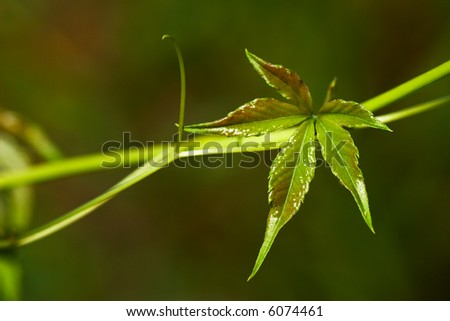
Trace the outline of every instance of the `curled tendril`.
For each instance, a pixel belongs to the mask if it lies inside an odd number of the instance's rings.
[[[180,81],[181,85],[180,104],[179,114],[178,131],[177,143],[176,147],[176,151],[178,154],[180,142],[182,139],[184,128],[185,103],[186,89],[185,71],[183,58],[180,49],[177,44],[174,37],[167,35],[163,35],[162,40],[170,40],[172,43],[177,55],[180,71]]]

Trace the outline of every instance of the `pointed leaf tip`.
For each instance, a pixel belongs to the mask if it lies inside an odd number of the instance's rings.
[[[375,118],[373,114],[362,105],[352,101],[347,101],[340,99],[334,99],[324,104],[319,111],[319,115],[324,119],[330,120],[335,123],[349,128],[365,126],[388,131],[392,131],[389,127],[376,118]]]
[[[258,57],[246,49],[246,54],[249,61],[258,73],[266,82],[270,86],[274,88],[285,98],[294,102],[297,107],[307,113],[312,113],[312,99],[308,88],[298,74],[281,65],[276,65],[268,62]]]
[[[271,247],[278,232],[278,231],[273,230],[269,230],[267,226],[263,244],[260,249],[256,260],[252,271],[250,275],[247,280],[248,281],[252,279],[257,273],[262,265]]]
[[[337,77],[334,77],[329,86],[327,90],[326,95],[324,102],[324,104],[325,104],[335,99],[336,93],[336,89]]]
[[[363,218],[366,224],[370,230],[373,234],[376,234],[374,229],[371,217],[370,212],[369,213],[365,213],[363,214]]]
[[[372,222],[369,206],[368,195],[366,189],[362,172],[358,165],[358,150],[353,141],[349,132],[341,127],[335,122],[320,115],[316,122],[317,137],[321,146],[322,155],[330,167],[332,172],[339,180],[351,193],[356,202],[365,222],[373,233],[375,234]]]
[[[281,229],[298,211],[309,189],[309,185],[314,176],[316,162],[315,155],[315,140],[314,121],[311,119],[300,124],[298,128],[291,137],[287,146],[281,150],[275,159],[271,167],[269,177],[269,201],[271,208],[269,214],[263,243],[261,247],[252,272],[249,278],[250,279],[256,274],[264,261],[278,233]]]

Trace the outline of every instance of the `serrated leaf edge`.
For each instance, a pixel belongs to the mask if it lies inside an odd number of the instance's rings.
[[[350,178],[357,191],[363,190],[363,198],[360,193],[355,194],[351,189],[346,186],[337,173],[333,168],[332,164],[329,164],[332,172],[339,180],[350,192],[353,196],[362,215],[364,220],[368,226],[371,231],[375,234],[372,222],[368,200],[368,196],[367,191],[365,185],[363,174],[359,166],[359,160],[358,162],[359,154],[359,150],[352,140],[351,142],[350,142],[355,149],[355,165],[359,172],[361,177],[361,181],[359,182],[355,182],[353,175],[349,172],[347,167],[344,168]],[[321,153],[326,161],[326,157],[324,153],[325,148],[326,148],[320,138],[319,132],[317,130],[317,137],[322,148]],[[327,128],[324,124],[319,117],[316,121],[316,127],[319,123],[324,130],[326,136],[327,132]],[[364,205],[364,200],[366,203],[367,209]],[[348,132],[350,138],[352,137]],[[360,182],[363,184],[361,187]],[[360,201],[357,200],[360,199]]]
[[[302,196],[298,201],[298,206],[296,206],[295,211],[284,223],[281,219],[282,216],[289,198],[288,196],[285,199],[281,209],[281,213],[277,219],[270,216],[274,208],[272,204],[267,221],[266,229],[262,246],[261,246],[255,263],[252,272],[247,281],[253,278],[259,270],[268,254],[279,232],[286,223],[298,212],[301,205],[304,201],[305,196],[309,190],[309,186],[314,177],[315,171],[314,166],[309,176],[311,177],[305,183],[306,187]],[[300,145],[302,149],[307,138],[307,132],[311,129],[308,126],[305,130],[305,134]],[[286,195],[290,194],[293,182],[292,178],[297,176],[293,174]],[[308,123],[312,126],[314,132],[314,119],[304,121],[301,125]],[[293,172],[297,171],[298,162],[301,162],[301,153],[298,157],[296,167]],[[294,138],[297,133],[296,132],[291,136],[290,141]],[[315,141],[315,133],[313,133],[313,138]],[[293,146],[289,146],[285,148],[293,148]],[[269,236],[271,230],[274,233]],[[314,155],[316,149],[314,147]],[[269,188],[269,193],[272,191]],[[281,154],[282,150],[277,156]],[[271,171],[272,173],[272,166]]]

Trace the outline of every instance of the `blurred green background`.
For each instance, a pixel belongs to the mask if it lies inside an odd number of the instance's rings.
[[[268,208],[266,195],[268,168],[262,165],[255,169],[166,168],[128,190],[84,220],[55,235],[21,249],[19,253],[24,268],[23,300],[446,300],[450,300],[450,160],[450,106],[392,124],[393,134],[372,130],[352,131],[361,154],[360,165],[365,174],[377,236],[372,235],[365,225],[352,198],[327,169],[319,168],[301,210],[280,234],[259,274],[250,283],[246,282],[263,237]],[[350,0],[336,1],[177,1],[163,0],[110,1],[0,0],[0,104],[41,124],[67,156],[99,152],[104,141],[121,139],[123,131],[130,131],[134,140],[167,140],[176,130],[179,94],[179,75],[175,54],[169,43],[160,40],[168,32],[176,37],[184,55],[187,72],[187,123],[214,120],[255,97],[277,97],[277,93],[265,85],[246,60],[244,47],[270,62],[282,64],[298,72],[309,86],[316,103],[321,102],[331,77],[338,76],[338,97],[361,102],[450,59],[450,4],[447,0],[409,1]],[[131,170],[112,170],[37,185],[33,226],[49,221],[106,190]],[[449,94],[448,78],[400,102],[386,111]]]

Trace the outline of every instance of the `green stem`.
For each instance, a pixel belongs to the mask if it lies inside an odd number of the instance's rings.
[[[16,186],[52,180],[73,175],[111,168],[107,166],[102,166],[102,164],[108,164],[112,161],[111,156],[104,154],[93,154],[91,155],[81,156],[40,164],[23,171],[16,171],[2,172],[0,175],[0,190]],[[121,162],[117,167],[123,167],[124,161],[125,160],[131,164],[129,165],[134,165],[140,161],[144,155],[148,154],[147,150],[130,149],[129,151],[118,154]]]
[[[11,187],[56,179],[81,173],[86,173],[90,171],[94,171],[100,169],[101,157],[97,154],[72,158],[50,163],[44,163],[30,168],[24,171],[10,171],[5,173],[1,173],[0,178],[0,189],[10,188]]]
[[[395,112],[379,116],[376,117],[383,123],[388,123],[416,115],[423,112],[428,111],[433,109],[444,105],[450,102],[450,95],[443,97],[427,102],[423,103]]]
[[[95,154],[41,164],[23,171],[12,171],[0,174],[0,190],[21,185],[26,185],[65,177],[73,175],[112,168],[101,164],[109,164],[112,160],[112,156],[105,154]],[[197,154],[203,154],[205,146],[210,154],[217,153],[223,153],[253,151],[261,151],[273,148],[278,148],[280,144],[287,141],[294,130],[294,128],[270,134],[270,142],[274,145],[266,144],[264,140],[268,141],[268,136],[242,138],[231,137],[209,136],[197,137],[194,141],[182,143],[179,157],[186,157]],[[158,155],[162,149],[168,149],[170,143],[156,145],[151,149],[146,149],[142,150],[132,149],[116,155],[113,159],[121,161],[115,164],[115,168],[122,168],[124,164],[129,165],[135,165]]]
[[[68,226],[84,217],[108,201],[122,191],[155,172],[171,163],[175,158],[173,148],[167,149],[167,153],[161,149],[151,162],[146,163],[144,166],[133,172],[108,190],[108,191],[66,214],[61,216],[54,220],[35,229],[23,234],[15,239],[8,239],[0,240],[0,248],[15,247],[22,246],[34,242],[52,234]]]
[[[281,144],[285,143],[292,134],[295,129],[288,129],[276,133],[263,136],[245,138],[235,137],[201,137],[192,142],[190,142],[180,145],[180,151],[176,152],[170,144],[164,144],[157,147],[156,155],[142,167],[136,170],[112,187],[106,192],[83,205],[64,215],[44,225],[22,235],[15,239],[6,239],[0,240],[0,248],[18,247],[32,243],[56,232],[79,220],[99,207],[124,190],[169,164],[177,158],[192,157],[190,156],[243,152],[249,152],[280,148]]]
[[[368,110],[374,111],[383,108],[396,101],[438,80],[450,74],[450,61],[447,61],[439,66],[400,85],[362,103]]]

